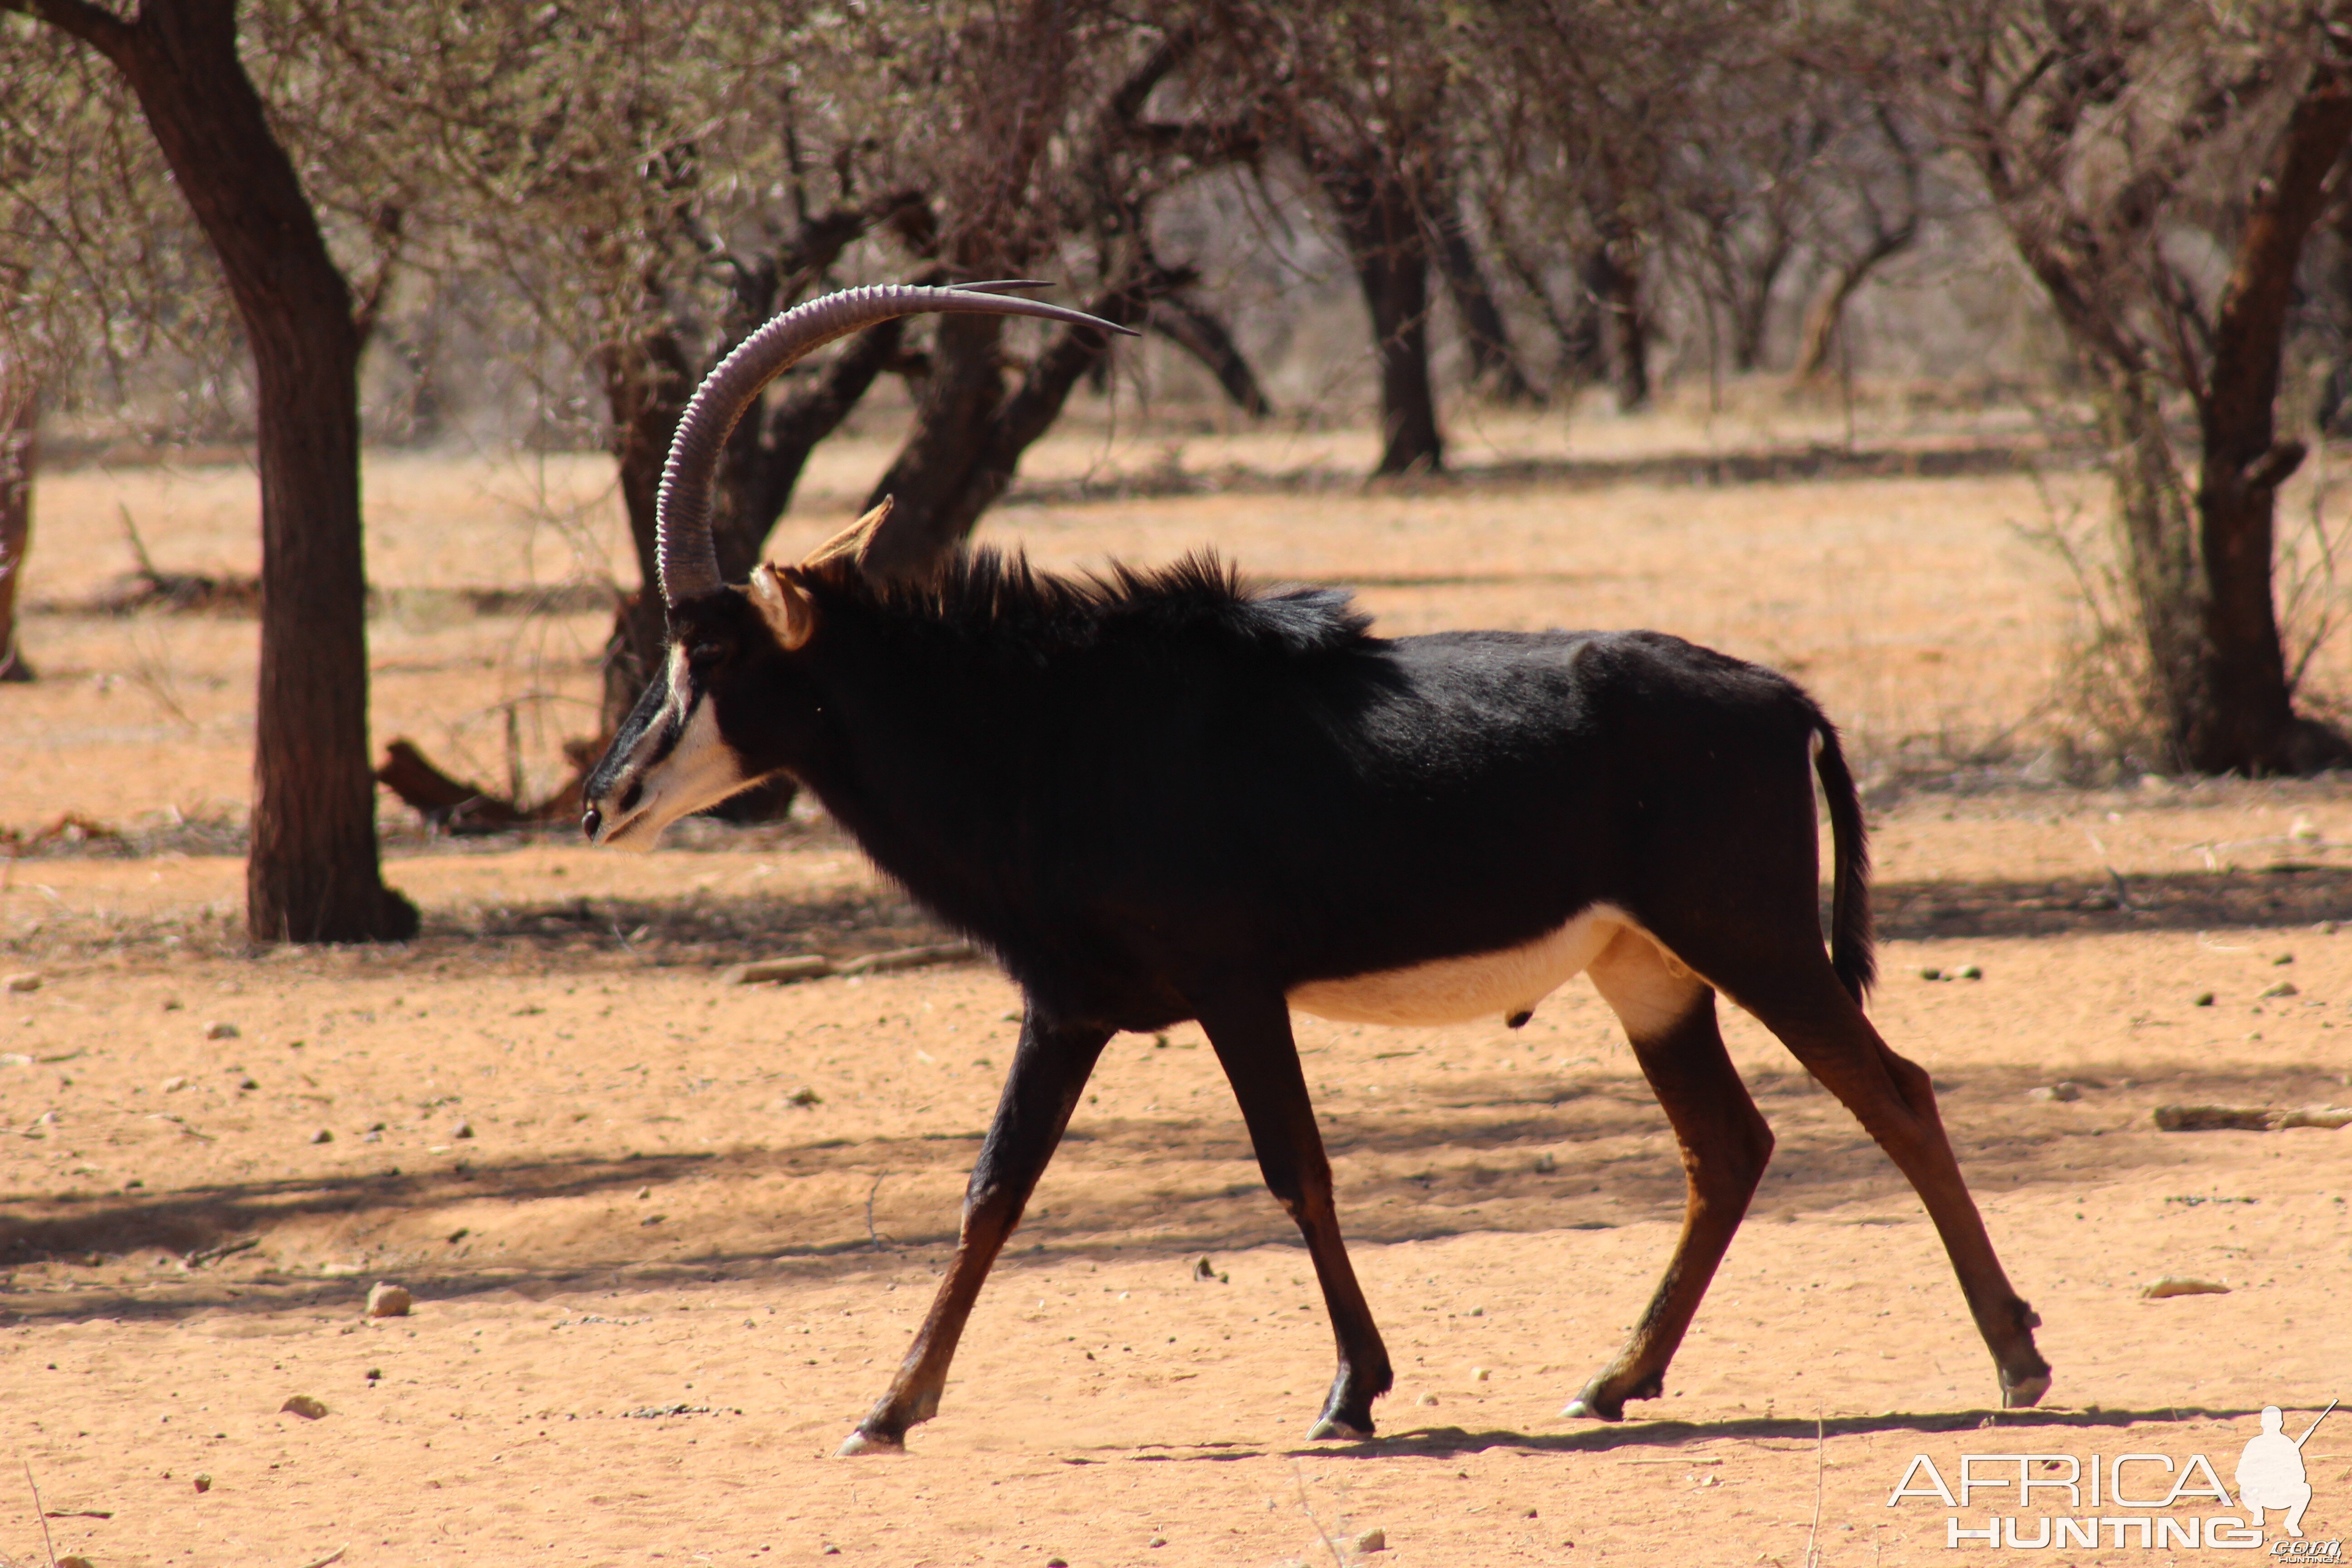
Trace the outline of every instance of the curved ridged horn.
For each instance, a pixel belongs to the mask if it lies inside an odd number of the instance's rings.
[[[709,519],[710,499],[719,454],[740,417],[770,382],[798,361],[828,342],[886,320],[919,313],[974,313],[1038,317],[1133,336],[1131,330],[1062,306],[980,291],[983,289],[1037,286],[1024,281],[982,284],[969,288],[889,285],[850,289],[811,300],[772,319],[737,347],[702,381],[681,419],[666,463],[657,500],[657,559],[661,591],[667,606],[722,588]]]

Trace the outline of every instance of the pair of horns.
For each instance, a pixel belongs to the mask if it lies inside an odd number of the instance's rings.
[[[919,313],[962,313],[1029,316],[1132,335],[1131,330],[1075,310],[984,290],[1042,286],[1028,282],[991,282],[963,288],[894,285],[853,289],[821,297],[775,317],[729,353],[701,383],[681,419],[665,467],[657,501],[657,563],[664,602],[669,607],[723,587],[710,523],[710,502],[719,458],[733,427],[768,384],[803,357],[830,342],[887,320]],[[811,561],[865,545],[888,515],[887,503],[824,547]]]

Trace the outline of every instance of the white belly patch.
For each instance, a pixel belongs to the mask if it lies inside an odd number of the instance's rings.
[[[1620,930],[1635,925],[1631,916],[1612,905],[1595,904],[1551,931],[1520,945],[1483,953],[1435,960],[1402,968],[1302,984],[1288,992],[1289,1004],[1301,1011],[1341,1022],[1425,1026],[1516,1015],[1531,1010],[1545,996],[1587,968]]]

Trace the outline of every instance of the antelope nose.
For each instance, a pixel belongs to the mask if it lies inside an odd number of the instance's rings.
[[[585,808],[582,821],[582,827],[584,835],[591,843],[594,841],[602,825],[601,812],[594,806]]]

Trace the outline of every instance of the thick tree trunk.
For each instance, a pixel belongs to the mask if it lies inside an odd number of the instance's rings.
[[[38,381],[28,360],[10,353],[4,339],[0,341],[0,682],[25,682],[36,679],[35,671],[21,651],[16,611],[32,534],[33,484],[37,466]]]
[[[1310,155],[1316,174],[1338,216],[1340,232],[1367,306],[1380,373],[1382,447],[1374,477],[1440,471],[1444,464],[1429,365],[1428,335],[1430,257],[1414,195],[1372,147],[1344,153],[1318,147]]]
[[[2214,357],[2200,407],[2202,447],[2196,505],[2205,581],[2202,630],[2207,661],[2202,706],[2184,732],[2184,751],[2200,772],[2304,772],[2352,761],[2352,748],[2339,733],[2295,716],[2273,600],[2275,490],[2303,461],[2304,446],[2276,438],[2275,415],[2285,321],[2304,243],[2326,203],[2328,177],[2352,141],[2352,83],[2340,68],[2322,66],[2299,98],[2263,177],[2256,185],[2232,268],[2215,314]]]
[[[403,940],[416,931],[416,910],[381,882],[367,742],[367,687],[356,374],[362,342],[346,282],[333,262],[293,166],[278,142],[237,53],[235,0],[151,0],[129,24],[94,6],[47,0],[38,14],[101,49],[129,80],[173,176],[215,252],[252,348],[256,367],[263,543],[260,652],[247,897],[248,934],[257,942]]]
[[[962,538],[995,494],[974,505],[981,456],[1007,396],[1001,317],[953,314],[937,318],[929,374],[915,415],[914,428],[867,500],[869,507],[887,496],[894,499],[894,530],[885,531],[885,541],[907,541],[906,550],[875,567],[886,574],[919,578]]]
[[[2199,706],[2187,717],[2183,748],[2189,763],[2200,772],[2256,774],[2306,772],[2348,755],[2341,742],[2322,749],[2334,756],[2308,755],[2318,738],[2296,721],[2274,608],[2272,574],[2276,488],[2304,456],[2299,443],[2273,447],[2245,464],[2232,464],[2234,442],[2216,446],[2210,434],[2194,502],[2208,588],[2200,605],[2206,665]]]

